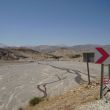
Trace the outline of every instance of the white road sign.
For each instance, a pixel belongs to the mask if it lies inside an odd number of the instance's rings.
[[[110,64],[110,48],[106,48],[98,47],[96,48],[95,57],[95,63],[98,64]]]

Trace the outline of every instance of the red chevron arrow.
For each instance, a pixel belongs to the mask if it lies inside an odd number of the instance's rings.
[[[109,57],[109,54],[102,48],[96,48],[97,50],[97,52],[98,50],[101,55],[102,53],[102,57],[97,60],[96,63],[101,64]]]

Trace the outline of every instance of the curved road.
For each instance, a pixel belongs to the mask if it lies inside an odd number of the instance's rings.
[[[42,97],[59,95],[61,94],[67,90],[72,88],[80,84],[81,83],[87,82],[87,75],[86,64],[84,63],[68,61],[53,61],[49,62],[43,61],[45,62],[41,61],[39,62],[23,63],[15,64],[11,63],[2,65],[0,67],[0,110],[16,110],[21,106],[25,104],[33,97],[36,96],[38,96]],[[91,79],[93,80],[100,75],[100,65],[90,64],[90,69]]]

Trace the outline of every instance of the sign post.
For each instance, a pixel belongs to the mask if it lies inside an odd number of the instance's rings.
[[[101,76],[100,89],[100,98],[103,98],[103,86],[104,72],[104,66],[105,64],[108,65],[108,76],[110,81],[110,49],[99,47],[97,49],[96,47],[95,58],[95,63],[97,64],[101,64]]]
[[[89,61],[88,54],[86,54],[87,62],[87,66],[88,78],[88,84],[90,84],[90,78],[89,65]]]
[[[108,68],[109,78],[110,80],[110,65],[109,63]]]
[[[104,69],[104,64],[101,64],[101,78],[100,85],[101,83],[100,88],[100,100],[103,96],[103,81]]]

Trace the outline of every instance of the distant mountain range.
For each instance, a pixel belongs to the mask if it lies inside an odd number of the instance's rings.
[[[92,51],[92,53],[95,49],[95,47],[103,47],[110,48],[110,45],[93,45],[89,44],[87,45],[83,45],[69,46],[71,47],[67,46],[52,46],[46,45],[34,46],[28,47],[30,46],[22,47],[10,47],[0,43],[0,59],[11,60],[29,59],[30,58],[35,60],[38,59],[36,60],[40,59],[38,60],[53,59],[59,59],[59,58],[63,60],[67,59],[67,60],[69,59],[76,58],[76,56],[80,57],[81,53],[86,51],[86,52],[90,51],[88,52]]]
[[[96,45],[92,44],[85,44],[87,45],[82,45],[68,46],[54,46],[42,45],[38,46],[28,47],[34,50],[36,50],[40,52],[47,52],[45,53],[51,52],[49,53],[54,52],[59,49],[63,48],[76,51],[76,52],[89,51],[94,51],[94,48],[97,47],[103,47],[110,48],[110,45],[100,45],[96,44],[98,45],[94,44]]]
[[[3,45],[5,44],[0,43],[0,48],[5,48],[9,46]]]
[[[57,50],[62,48],[65,49],[63,48],[68,49],[72,49],[77,52],[82,51],[86,51],[84,50],[88,51],[92,50],[91,51],[96,47],[103,47],[110,48],[110,45],[104,45],[94,44],[96,45],[92,44],[86,44],[84,45],[78,45],[72,46],[58,45],[59,46],[55,45],[57,46],[50,45],[52,46],[48,45],[44,45],[32,46],[26,46],[22,47],[22,46],[19,48],[27,48],[37,51],[47,53],[55,52]],[[0,48],[5,48],[10,47],[4,44],[0,43]],[[13,47],[15,46],[10,46]]]
[[[60,46],[55,46],[43,45],[38,45],[40,46],[27,47],[37,51],[46,53],[53,52],[58,49],[62,47]]]

